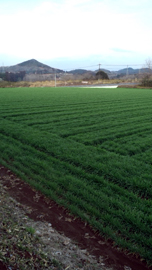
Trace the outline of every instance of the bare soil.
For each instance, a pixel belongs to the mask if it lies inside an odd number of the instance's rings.
[[[89,225],[74,217],[65,209],[35,190],[4,166],[0,165],[0,240],[1,244],[0,251],[0,270],[7,269],[11,270],[20,269],[67,269],[72,270],[76,269],[93,270],[146,270],[151,269],[137,256],[133,255],[129,255],[113,245],[112,241],[106,241],[99,233],[95,232]]]

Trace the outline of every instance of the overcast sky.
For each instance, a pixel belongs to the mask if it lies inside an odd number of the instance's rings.
[[[136,68],[145,64],[146,59],[152,58],[152,0],[23,0],[0,0],[0,65],[6,66],[16,64],[31,59],[35,59],[56,68],[60,68],[66,70],[80,68],[96,69],[98,64],[101,63],[101,68],[112,70],[129,66]]]

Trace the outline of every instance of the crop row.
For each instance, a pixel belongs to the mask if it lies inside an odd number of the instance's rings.
[[[16,154],[15,160],[11,162],[13,167],[20,171],[22,178],[28,176],[28,181],[42,191],[53,198],[60,197],[59,202],[69,208],[75,214],[78,212],[81,216],[81,218],[85,219],[93,225],[103,233],[109,232],[109,236],[115,241],[117,240],[123,243],[127,240],[128,244],[138,243],[139,247],[145,252],[145,249],[151,249],[149,236],[152,233],[151,224],[152,217],[150,208],[152,204],[148,201],[144,201],[133,193],[123,189],[116,185],[108,182],[102,177],[99,177],[92,174],[87,173],[82,169],[59,159],[45,154],[42,152],[30,146],[23,144],[19,141],[3,135],[1,138],[3,149],[3,157],[6,159],[12,160]],[[118,227],[121,232],[118,237],[117,232]],[[142,245],[143,241],[146,242],[146,247]],[[128,225],[126,228],[126,222]]]
[[[152,160],[151,133],[152,94],[151,90],[125,89],[96,89],[92,90],[88,89],[53,88],[39,89],[16,89],[0,90],[0,136],[0,162],[14,171],[23,179],[46,195],[68,208],[70,212],[86,221],[102,234],[112,239],[118,245],[140,255],[150,263],[152,263],[151,257],[152,251],[152,229],[151,225],[152,219]]]
[[[11,137],[19,140],[23,143],[30,145],[41,151],[57,157],[76,165],[86,169],[87,171],[94,172],[98,175],[101,175],[108,179],[130,190],[134,190],[137,194],[141,195],[144,193],[148,196],[152,196],[152,191],[149,187],[149,180],[145,180],[145,174],[148,174],[148,168],[151,173],[151,167],[145,167],[143,163],[127,157],[120,156],[110,152],[103,152],[102,150],[92,147],[86,147],[85,145],[73,141],[58,137],[57,135],[44,132],[28,127],[25,128],[24,125],[16,124],[14,130],[14,124],[7,120],[4,120],[0,127],[0,132],[3,134],[11,136]],[[140,169],[136,170],[136,167],[140,167]]]
[[[27,120],[34,121],[36,117],[39,118],[43,119],[47,117],[51,119],[61,118],[61,120],[67,119],[73,116],[77,115],[79,119],[83,114],[83,117],[88,117],[88,114],[95,117],[99,115],[99,116],[104,117],[113,116],[113,110],[115,114],[115,115],[118,119],[121,118],[126,118],[131,116],[132,117],[141,116],[141,117],[148,113],[148,104],[143,105],[141,106],[137,106],[136,103],[128,108],[128,106],[124,107],[126,108],[119,106],[117,107],[115,106],[112,111],[112,103],[110,103],[108,108],[105,104],[105,106],[99,103],[95,105],[90,104],[90,106],[84,106],[80,104],[79,104],[77,108],[71,106],[70,108],[69,106],[65,107],[61,106],[50,109],[50,108],[45,109],[45,107],[43,108],[36,107],[33,111],[33,107],[29,112],[29,108],[25,109],[19,107],[17,111],[13,107],[6,111],[1,110],[1,113],[6,117],[12,118],[12,120],[20,121],[21,119],[22,121]],[[145,108],[146,106],[146,110],[145,112]]]

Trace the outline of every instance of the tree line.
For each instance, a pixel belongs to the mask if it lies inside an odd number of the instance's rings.
[[[15,72],[17,73],[11,72],[0,73],[0,77],[2,80],[12,82],[23,81],[23,79],[25,76],[26,72],[25,71],[21,71],[19,72]]]

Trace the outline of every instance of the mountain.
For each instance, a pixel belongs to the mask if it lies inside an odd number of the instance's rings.
[[[92,72],[84,69],[74,69],[76,70],[72,70],[67,73],[70,73],[76,75],[82,75],[88,72]]]
[[[25,61],[16,65],[5,67],[0,67],[0,73],[11,72],[15,73],[23,71],[27,74],[53,74],[57,73],[59,76],[59,72],[60,74],[64,74],[63,70],[53,68],[38,61],[34,59],[30,59],[32,60]],[[106,69],[100,69],[103,71],[107,73],[108,75],[109,76],[113,78],[119,76],[131,75],[144,73],[148,73],[152,72],[152,70],[148,69],[149,68],[134,69],[130,67],[122,69],[121,69],[117,71],[110,71]],[[94,76],[97,72],[99,70],[94,71],[82,69],[76,69],[68,72],[66,72],[70,74],[78,77],[79,76]]]
[[[40,61],[34,60],[36,59],[32,59],[27,61],[26,61],[19,64],[17,65],[19,66],[34,67],[51,68],[50,67],[50,66],[44,64],[39,62]]]
[[[132,69],[134,68],[127,67],[129,68],[125,68],[117,71],[118,74],[128,74],[126,73],[131,74],[136,74],[136,70]]]
[[[82,69],[74,69],[76,70],[72,70],[67,73],[70,73],[76,75],[82,75],[86,73],[89,73],[93,75],[94,74],[100,70],[93,71]],[[107,73],[107,74],[112,73],[110,71],[105,69],[100,69],[103,71]]]
[[[139,74],[143,73],[141,74],[148,73],[152,73],[152,70],[148,68],[135,69],[128,67],[129,68],[125,68],[114,72],[117,73],[119,75],[124,75],[128,74],[129,75]]]
[[[25,71],[27,75],[28,74],[44,74],[55,73],[60,73],[65,72],[62,70],[53,68],[38,61],[34,59],[33,59],[20,63],[19,64],[7,67],[4,67],[5,71],[10,72],[14,72],[14,73],[22,71]]]

